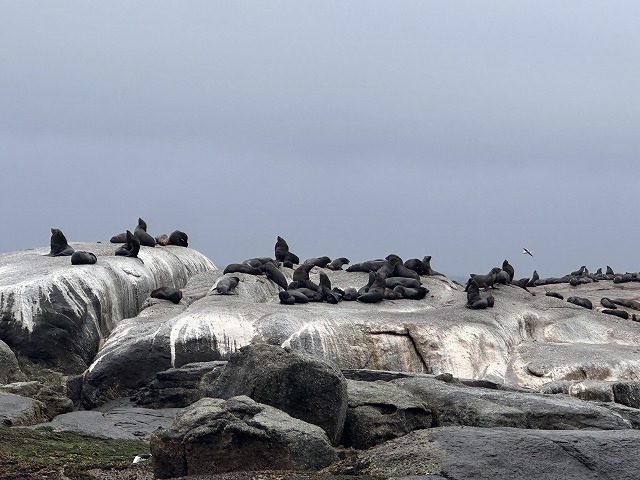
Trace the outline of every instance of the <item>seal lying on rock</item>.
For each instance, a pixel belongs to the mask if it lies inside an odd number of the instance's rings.
[[[556,292],[551,291],[547,291],[549,292],[546,292],[546,296],[557,298],[561,300],[565,299],[564,298],[563,295],[560,294]]]
[[[605,309],[601,311],[603,312],[602,313],[610,315],[613,315],[623,319],[629,319],[629,313],[623,310],[611,309]]]
[[[235,294],[235,289],[239,282],[239,277],[235,276],[225,276],[220,278],[215,288],[218,294],[224,295],[228,295]]]
[[[364,303],[377,303],[383,300],[385,292],[385,280],[381,274],[377,272],[373,272],[373,281],[367,290],[367,292],[358,296],[357,300]]]
[[[387,263],[387,260],[383,259],[377,259],[375,260],[369,260],[361,263],[357,263],[350,266],[345,270],[348,272],[362,272],[366,273],[376,271]]]
[[[75,251],[71,257],[71,261],[72,265],[89,265],[94,264],[98,261],[96,255],[90,252],[80,251]]]
[[[169,235],[169,245],[188,247],[188,238],[187,234],[178,230],[176,230]]]
[[[51,228],[50,252],[47,256],[55,257],[60,256],[69,256],[74,253],[74,249],[68,245],[67,240],[65,236],[61,230],[55,228]]]
[[[178,304],[182,298],[182,292],[177,289],[169,287],[161,287],[152,291],[150,295],[153,298],[168,300],[175,304]]]
[[[166,234],[156,235],[155,240],[156,244],[162,246],[167,246],[169,243],[169,236]]]
[[[126,232],[123,232],[111,237],[110,242],[111,243],[126,243],[127,239]]]
[[[271,263],[266,263],[259,266],[258,269],[262,272],[271,280],[279,286],[284,290],[288,289],[287,288],[287,281],[284,275],[280,271],[277,266]]]
[[[489,273],[485,275],[471,274],[465,290],[466,292],[472,279],[476,283],[478,287],[486,289],[490,287],[495,288],[494,284],[495,284],[497,274],[502,270],[497,267],[493,267]]]
[[[568,298],[567,297],[567,302],[583,307],[588,309],[592,309],[593,308],[592,303],[589,299],[581,297],[573,296]]]
[[[233,263],[226,266],[222,274],[237,273],[242,273],[254,275],[261,275],[264,273],[257,268],[250,265],[244,263],[242,264]]]
[[[393,265],[393,276],[399,277],[412,278],[419,281],[420,277],[416,272],[404,266],[402,259],[398,255],[390,254],[385,259]]]
[[[327,266],[331,261],[331,259],[327,256],[322,256],[324,257],[311,258],[304,261],[304,264],[310,264],[314,266],[316,266],[320,268],[326,268]]]

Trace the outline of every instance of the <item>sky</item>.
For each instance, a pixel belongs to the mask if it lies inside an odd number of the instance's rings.
[[[541,277],[560,276],[586,264],[592,270],[609,265],[617,271],[638,271],[640,151],[640,2],[630,1],[377,1],[112,1],[108,2],[0,0],[0,199],[2,206],[1,253],[49,245],[50,227],[60,228],[70,241],[104,241],[145,219],[153,236],[179,229],[189,234],[189,243],[220,267],[254,257],[272,256],[278,234],[300,258],[346,256],[352,263],[396,253],[405,259],[432,255],[432,268],[454,277],[486,272],[508,258],[520,279],[537,270]],[[522,255],[522,246],[532,250],[534,257]]]

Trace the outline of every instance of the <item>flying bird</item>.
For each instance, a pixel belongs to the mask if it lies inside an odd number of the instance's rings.
[[[521,253],[526,254],[527,254],[533,257],[532,253],[526,248],[523,247],[523,252]]]

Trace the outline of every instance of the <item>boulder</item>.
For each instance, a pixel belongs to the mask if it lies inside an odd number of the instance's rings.
[[[470,387],[459,384],[447,383],[429,378],[394,379],[391,383],[408,391],[425,404],[432,412],[434,426],[444,426],[459,425],[483,427],[510,427],[530,429],[627,429],[632,426],[619,415],[606,408],[565,395],[548,395]]]
[[[45,405],[41,402],[31,398],[9,393],[0,392],[0,422],[6,426],[25,426],[43,422],[47,420],[45,413]]]
[[[340,441],[345,420],[348,400],[346,379],[338,369],[315,358],[288,351],[281,348],[265,344],[255,344],[244,347],[230,357],[227,365],[213,385],[207,390],[208,396],[226,399],[241,395],[246,395],[258,402],[266,404],[282,410],[292,416],[323,428],[331,442],[336,446]]]
[[[338,459],[323,429],[295,418],[275,408],[256,402],[245,396],[239,396],[227,400],[204,398],[181,411],[170,427],[156,432],[151,436],[151,450],[153,457],[155,478],[168,478],[190,475],[223,473],[241,470],[318,470],[329,465]]]
[[[12,350],[32,360],[71,374],[83,372],[93,360],[100,344],[110,333],[120,320],[137,315],[144,301],[155,288],[165,285],[177,288],[183,287],[192,274],[216,268],[209,259],[194,250],[175,247],[141,249],[138,259],[115,257],[111,244],[91,243],[72,243],[73,248],[94,252],[100,259],[95,265],[71,265],[68,257],[48,257],[48,248],[0,254],[2,273],[0,278],[0,337]]]
[[[359,453],[354,457],[329,468],[334,473],[354,473],[374,475],[386,478],[420,478],[431,479],[434,474],[450,480],[484,479],[555,480],[580,480],[614,478],[624,480],[635,479],[640,468],[640,458],[637,454],[640,432],[636,430],[615,431],[567,430],[531,430],[507,428],[444,427],[416,431]]]
[[[58,415],[72,411],[74,406],[73,401],[62,393],[55,390],[37,381],[29,382],[18,382],[5,385],[0,387],[0,391],[13,394],[32,398],[41,402],[44,408],[43,413],[47,419],[52,419]]]
[[[367,382],[349,380],[348,385],[348,410],[341,444],[347,447],[353,447],[359,449],[365,449],[419,429],[432,427],[432,417],[431,412],[424,402],[410,393],[395,385],[383,381]]]
[[[0,340],[0,385],[18,381],[23,381],[27,378],[21,370],[16,357],[14,353],[4,341]]]
[[[157,409],[150,409],[131,406],[126,399],[120,399],[108,403],[95,410],[89,411],[75,411],[57,416],[51,422],[38,424],[33,428],[50,428],[56,431],[71,431],[85,435],[104,438],[128,440],[148,440],[152,432],[160,428],[166,428],[170,426],[180,410],[175,408]]]
[[[206,388],[217,379],[227,362],[223,361],[189,363],[179,368],[172,368],[156,374],[156,378],[148,386],[136,391],[132,398],[138,406],[150,408],[183,408],[206,396]]]

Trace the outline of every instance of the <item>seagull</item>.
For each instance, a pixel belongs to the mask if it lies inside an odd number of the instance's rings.
[[[526,254],[527,254],[533,257],[532,253],[526,248],[523,247],[523,252],[521,253]]]
[[[151,458],[151,454],[141,454],[135,456],[132,463],[135,464],[143,462],[148,460]]]

